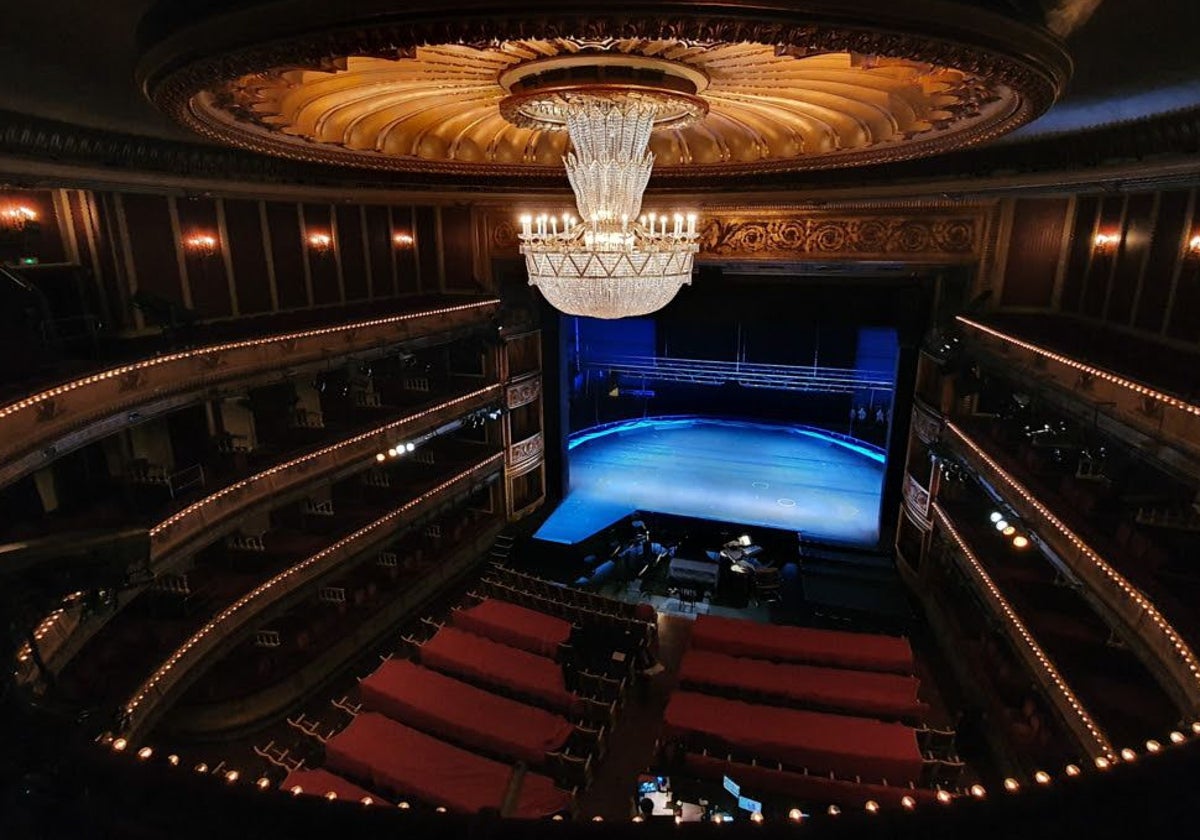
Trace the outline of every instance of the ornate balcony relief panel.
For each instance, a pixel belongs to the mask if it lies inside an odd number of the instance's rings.
[[[355,557],[384,544],[409,522],[440,506],[449,496],[470,491],[473,487],[498,475],[502,467],[503,455],[496,454],[459,473],[394,510],[254,588],[220,612],[198,630],[155,670],[122,708],[121,734],[131,739],[145,733],[165,706],[179,697],[196,678],[200,670],[213,662],[214,658],[237,643],[239,636],[267,609],[277,605]]]
[[[154,357],[104,370],[36,393],[0,408],[0,486],[40,467],[64,449],[53,445],[70,436],[68,450],[108,434],[136,419],[118,415],[153,403],[157,413],[187,402],[179,395],[199,392],[219,384],[385,346],[424,335],[485,323],[498,312],[499,301],[489,300],[358,322],[208,346]]]
[[[933,411],[918,402],[914,402],[914,408],[912,416],[912,432],[923,444],[930,445],[937,442],[940,438],[942,430],[942,418]]]
[[[990,359],[1003,365],[1007,374],[1041,384],[1086,406],[1103,407],[1095,421],[1102,423],[1110,418],[1157,442],[1155,456],[1192,475],[1200,475],[1200,405],[1191,403],[1108,371],[1082,363],[1044,347],[1025,341],[969,319],[958,317],[958,322],[965,327],[965,335],[985,363]],[[1181,456],[1171,457],[1168,449],[1176,450]],[[1115,430],[1117,437],[1128,437]]]
[[[508,448],[507,461],[511,473],[520,474],[525,471],[520,468],[527,466],[531,463],[541,461],[544,450],[544,440],[540,432],[521,441],[515,442]]]
[[[910,521],[923,531],[928,531],[932,524],[930,516],[930,493],[912,476],[906,474],[903,488],[904,510]]]
[[[1181,706],[1195,714],[1200,713],[1200,662],[1189,645],[1148,596],[1137,588],[1072,530],[1018,480],[1006,471],[977,443],[951,422],[947,422],[945,439],[985,483],[994,488],[1083,585],[1083,594],[1098,607],[1117,631]]]
[[[540,373],[510,382],[506,390],[506,407],[511,410],[535,401],[541,396],[541,387],[542,383]]]

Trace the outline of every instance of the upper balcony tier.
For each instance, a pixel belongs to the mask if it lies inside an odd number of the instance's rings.
[[[365,354],[430,335],[484,327],[499,312],[499,301],[493,298],[465,300],[459,299],[440,301],[422,300],[420,306],[405,311],[316,325],[308,324],[309,315],[295,323],[282,324],[279,315],[230,325],[224,329],[239,332],[256,324],[260,329],[248,338],[217,334],[218,325],[203,328],[202,344],[174,352],[151,355],[62,382],[0,406],[0,486],[41,467],[58,455],[154,415],[169,411],[201,394],[210,395],[233,382],[246,382],[275,371],[294,371],[307,365],[319,365],[341,357]],[[273,326],[281,331],[262,334]]]
[[[1166,463],[1189,474],[1200,475],[1200,352],[1172,347],[1109,328],[1061,316],[1043,315],[992,315],[983,320],[959,316],[958,321],[973,349],[1002,362],[1010,373],[1041,382],[1095,410],[1099,424],[1110,418],[1154,442],[1149,448]]]

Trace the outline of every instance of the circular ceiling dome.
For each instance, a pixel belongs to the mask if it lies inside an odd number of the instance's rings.
[[[1070,64],[1057,41],[1041,29],[948,1],[923,4],[942,15],[913,22],[893,11],[887,26],[872,22],[870,0],[851,21],[805,11],[803,2],[755,4],[751,19],[733,3],[711,12],[681,14],[682,3],[662,3],[663,14],[621,15],[522,12],[519,2],[482,18],[462,11],[440,18],[434,13],[312,32],[224,49],[208,23],[211,51],[195,49],[205,26],[184,27],[148,50],[141,72],[148,95],[183,123],[216,141],[295,159],[373,169],[516,179],[559,175],[570,139],[548,113],[578,90],[618,88],[673,104],[650,140],[658,178],[706,178],[879,163],[939,153],[997,137],[1035,118],[1053,103],[1065,81]],[[190,50],[182,59],[176,50],[185,40]],[[300,22],[279,14],[285,28]]]

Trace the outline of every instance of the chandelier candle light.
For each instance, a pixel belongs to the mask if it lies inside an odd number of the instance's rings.
[[[526,215],[521,218],[520,249],[526,260],[530,284],[538,287],[552,306],[567,314],[609,319],[649,314],[668,304],[683,285],[690,283],[694,256],[698,249],[695,213],[641,214],[642,199],[655,158],[648,148],[651,134],[656,128],[684,126],[706,113],[704,102],[695,96],[695,80],[668,74],[644,60],[636,64],[610,63],[591,66],[587,56],[577,56],[578,63],[557,61],[552,66],[502,81],[514,93],[501,104],[502,113],[515,124],[569,132],[572,150],[563,158],[580,216]]]

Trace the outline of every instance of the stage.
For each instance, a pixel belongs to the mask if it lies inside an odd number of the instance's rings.
[[[714,418],[672,417],[631,420],[573,434],[569,442],[570,491],[534,536],[539,540],[574,545],[636,510],[796,531],[818,540],[871,546],[878,541],[878,521],[885,455],[874,447],[813,428]]]

